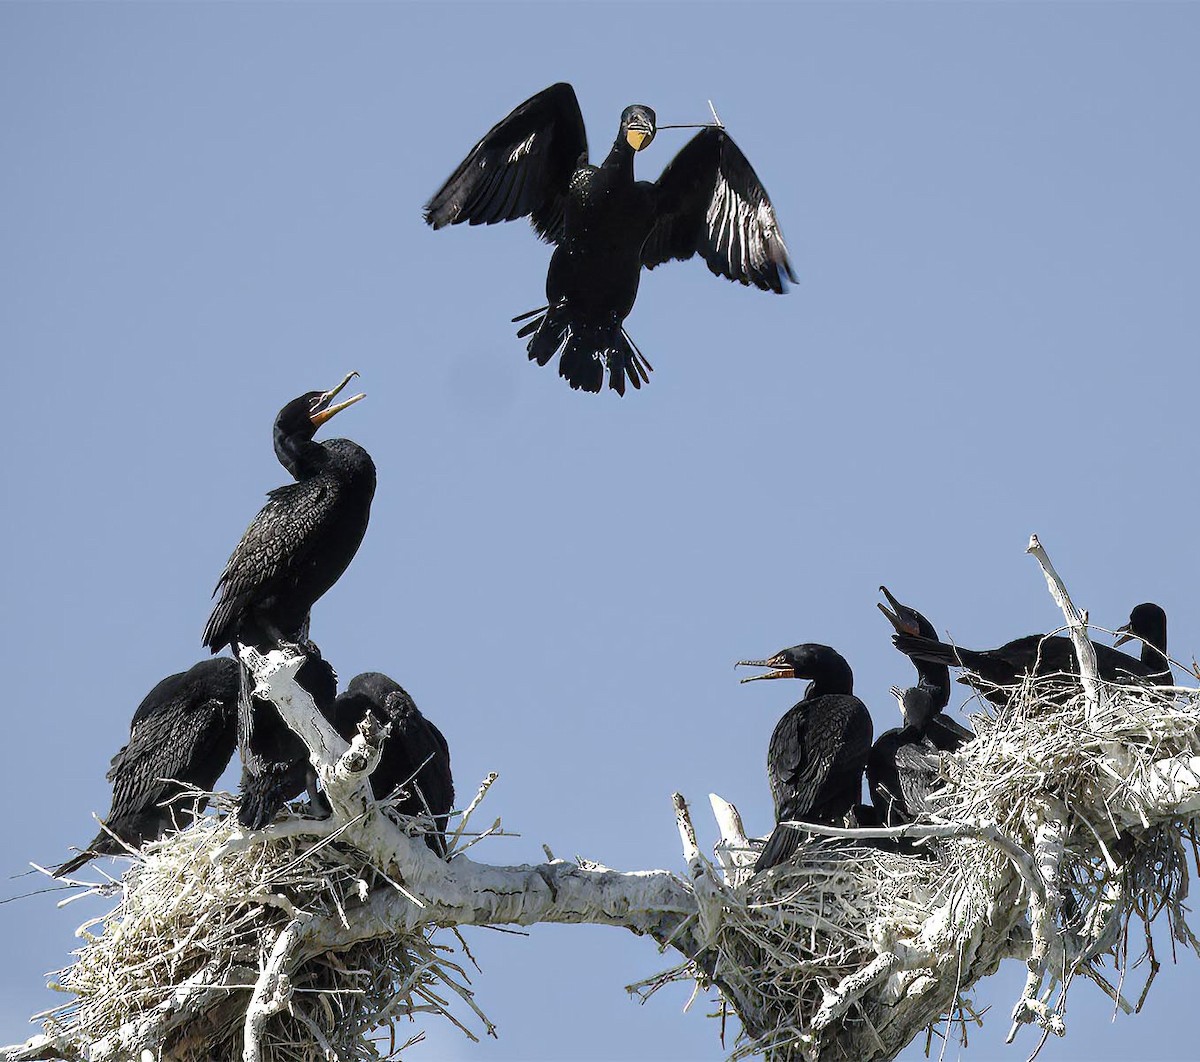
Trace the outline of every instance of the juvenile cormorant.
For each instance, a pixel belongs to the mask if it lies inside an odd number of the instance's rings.
[[[228,644],[237,653],[237,642],[270,649],[282,642],[301,642],[312,605],[338,580],[353,558],[365,534],[376,483],[376,469],[367,451],[350,440],[337,438],[320,443],[313,441],[317,428],[345,408],[366,396],[359,394],[334,406],[330,403],[356,374],[351,372],[334,390],[307,393],[285,405],[273,424],[276,457],[296,481],[268,492],[269,500],[248,527],[221,574],[214,596],[220,595],[203,634],[203,642],[215,653]]]
[[[334,725],[345,739],[352,740],[360,720],[369,710],[381,724],[390,724],[392,730],[382,745],[380,761],[370,778],[373,793],[378,800],[386,797],[401,785],[409,794],[395,806],[401,813],[414,816],[429,815],[436,823],[436,832],[426,833],[425,840],[430,849],[444,859],[446,852],[446,824],[455,799],[448,744],[440,730],[421,713],[408,693],[395,681],[380,673],[368,672],[355,677],[336,701]]]
[[[131,720],[129,741],[113,758],[106,777],[113,785],[112,807],[104,820],[107,830],[101,830],[82,852],[55,869],[55,876],[68,875],[96,856],[124,854],[126,845],[137,849],[171,829],[188,814],[171,802],[192,787],[206,792],[212,789],[231,758],[236,741],[239,670],[236,661],[223,657],[199,662],[188,670],[163,679],[144,697]]]
[[[513,319],[526,322],[517,335],[529,337],[528,356],[543,366],[561,352],[559,372],[573,388],[598,393],[608,369],[610,388],[623,395],[626,377],[638,389],[652,370],[622,325],[634,305],[642,269],[700,254],[715,275],[783,294],[786,280],[795,281],[772,203],[749,162],[723,127],[706,127],[691,139],[653,183],[634,179],[633,155],[650,144],[658,128],[653,110],[637,104],[623,110],[616,140],[601,166],[589,165],[585,127],[575,92],[568,83],[556,83],[526,101],[497,124],[477,144],[425,207],[425,219],[435,230],[456,223],[487,224],[529,216],[537,236],[555,245],[546,280],[547,306]]]
[[[953,751],[974,738],[972,731],[943,713],[950,700],[951,684],[948,665],[914,658],[910,658],[918,674],[917,689],[924,690],[929,699],[930,707],[926,733],[930,740],[942,751]],[[918,611],[898,601],[885,586],[880,586],[880,590],[889,601],[891,609],[879,602],[877,606],[892,625],[897,634],[913,635],[937,641],[937,631],[929,620]]]
[[[251,677],[243,673],[243,683],[247,687],[240,699],[237,734],[242,766],[238,814],[238,823],[249,829],[262,829],[270,823],[283,804],[307,790],[316,811],[328,814],[328,803],[316,787],[316,772],[312,766],[308,749],[299,735],[286,724],[273,704],[252,694]],[[321,655],[318,647],[306,640],[304,647],[306,659],[296,673],[295,682],[311,696],[317,708],[330,724],[334,724],[337,677],[333,668]]]
[[[1079,673],[1073,645],[1069,637],[1032,635],[1014,640],[994,650],[974,651],[943,643],[935,639],[896,633],[893,643],[910,658],[964,668],[980,679],[980,692],[987,699],[1003,707],[1008,697],[1002,688],[1017,685],[1026,674],[1035,672],[1040,675]],[[1142,659],[1132,657],[1111,647],[1094,643],[1099,677],[1111,683],[1137,679],[1168,686],[1173,680],[1166,658],[1166,615],[1157,605],[1145,604],[1135,609],[1125,630],[1128,635],[1144,639]]]
[[[927,688],[915,687],[902,691],[896,686],[890,689],[900,705],[904,726],[886,731],[872,746],[866,765],[866,775],[873,805],[883,825],[896,826],[910,822],[918,812],[925,810],[927,796],[938,779],[938,762],[936,746],[926,737],[929,724],[935,716],[934,699]]]
[[[860,797],[863,773],[872,742],[873,729],[869,710],[853,693],[853,673],[844,658],[829,646],[809,642],[782,651],[767,660],[738,661],[738,665],[771,667],[771,672],[745,678],[742,682],[781,678],[809,678],[804,697],[780,719],[770,739],[767,763],[777,822],[802,821],[839,826]],[[793,828],[776,826],[754,866],[757,872],[789,860],[799,846],[801,834]]]

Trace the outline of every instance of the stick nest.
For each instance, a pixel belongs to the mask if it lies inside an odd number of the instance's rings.
[[[1200,691],[1105,684],[1102,707],[1090,717],[1082,688],[1069,676],[1025,681],[999,710],[986,703],[972,721],[978,738],[954,754],[940,755],[941,786],[917,823],[955,835],[924,840],[907,854],[870,847],[870,841],[812,837],[790,865],[753,877],[754,851],[731,852],[736,867],[707,875],[720,902],[719,927],[709,950],[693,961],[632,987],[645,996],[672,980],[694,979],[701,988],[718,987],[723,1030],[727,1007],[743,1020],[731,1059],[762,1053],[773,1059],[890,1059],[922,1029],[948,1036],[955,1028],[964,1043],[968,1021],[978,1021],[967,992],[1006,956],[1026,960],[1032,974],[1013,1021],[1032,1021],[1048,1033],[1062,1034],[1066,991],[1074,974],[1085,974],[1129,1013],[1139,1008],[1157,968],[1149,924],[1165,911],[1173,940],[1197,947],[1184,918],[1192,824],[1154,804],[1154,764],[1199,753]],[[1150,970],[1140,999],[1132,1005],[1121,995],[1126,971],[1146,956]],[[1131,927],[1141,929],[1131,953]]]
[[[77,998],[45,1015],[45,1030],[57,1042],[91,1045],[91,1060],[136,1058],[145,1047],[138,1024],[148,1024],[157,1008],[179,1010],[179,1021],[168,1021],[166,1038],[154,1045],[154,1056],[185,1062],[242,1058],[248,1003],[282,932],[298,923],[336,927],[375,890],[397,887],[356,849],[335,837],[279,836],[266,843],[241,844],[231,797],[215,794],[219,817],[210,815],[144,850],[120,884],[120,901],[113,911],[78,930],[86,942],[55,986]],[[291,967],[273,998],[276,1008],[261,1031],[262,1059],[272,1062],[393,1058],[411,1041],[398,1028],[416,1013],[439,1013],[464,1028],[449,1012],[449,996],[457,994],[473,1007],[464,970],[451,959],[452,948],[434,941],[434,928],[389,935],[330,951],[317,934],[299,944],[300,963]],[[275,826],[300,825],[294,812],[276,820]]]

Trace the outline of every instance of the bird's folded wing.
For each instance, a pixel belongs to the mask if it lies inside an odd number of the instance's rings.
[[[558,82],[529,99],[498,123],[478,143],[425,207],[425,220],[435,229],[456,223],[487,224],[529,216],[537,234],[552,243],[561,235],[563,207],[572,173],[587,160],[586,132],[577,99],[571,85]]]
[[[740,149],[722,128],[706,128],[690,140],[665,169],[657,182],[657,221],[642,249],[642,264],[651,269],[671,259],[686,259],[700,253],[715,274],[765,290],[783,293],[786,280],[796,282],[772,203],[757,175]]]

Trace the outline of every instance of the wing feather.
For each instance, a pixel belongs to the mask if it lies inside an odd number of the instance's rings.
[[[722,128],[707,128],[692,138],[668,165],[656,183],[658,209],[656,223],[642,249],[642,264],[650,269],[672,259],[685,260],[700,253],[714,274],[763,289],[783,294],[787,281],[796,282],[773,206],[762,183],[741,150]]]
[[[586,132],[575,91],[568,83],[557,83],[527,100],[494,126],[476,145],[425,207],[425,221],[435,229],[457,223],[488,224],[529,216],[539,237],[552,243],[560,237],[564,202],[572,173],[587,160]]]

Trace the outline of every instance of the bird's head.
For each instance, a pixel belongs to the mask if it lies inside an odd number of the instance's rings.
[[[358,373],[352,371],[333,389],[326,391],[313,391],[300,396],[285,405],[276,418],[275,427],[276,435],[312,439],[318,427],[343,410],[364,398],[366,394],[360,393],[335,405],[333,400]]]
[[[657,129],[655,111],[641,104],[629,106],[622,112],[620,126],[620,135],[635,152],[643,149],[651,143],[655,136]]]
[[[816,643],[802,643],[779,652],[767,659],[738,661],[736,666],[754,666],[770,668],[768,672],[743,678],[742,683],[759,680],[786,678],[811,679],[821,692],[853,693],[853,677],[850,667],[843,657],[829,646]]]
[[[890,622],[898,634],[936,638],[936,630],[922,614],[898,601],[884,585],[878,588],[887,599],[892,608],[890,609],[882,603],[876,603],[879,609]]]
[[[1148,602],[1135,606],[1131,613],[1129,622],[1117,630],[1117,638],[1114,644],[1119,646],[1133,639],[1141,639],[1153,647],[1165,652],[1167,618],[1164,610],[1156,604]]]
[[[347,687],[347,692],[360,695],[369,699],[382,709],[386,702],[388,696],[396,692],[403,692],[399,684],[385,674],[377,672],[366,672],[353,677]]]
[[[897,699],[902,717],[906,725],[923,731],[934,714],[934,706],[932,696],[928,690],[920,687],[911,687],[903,690],[893,685],[890,692]]]

